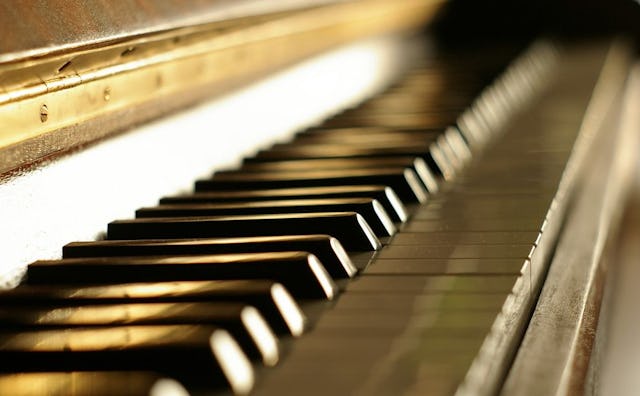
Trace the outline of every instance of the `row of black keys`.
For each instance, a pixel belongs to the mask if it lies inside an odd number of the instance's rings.
[[[425,202],[439,187],[439,183],[469,159],[469,138],[453,128],[442,134],[446,126],[452,124],[486,82],[487,76],[497,74],[506,59],[493,57],[477,64],[477,76],[446,62],[417,70],[386,93],[329,121],[325,127],[306,131],[289,143],[277,145],[246,160],[240,170],[218,172],[209,180],[197,181],[195,194],[163,198],[157,207],[139,209],[135,219],[111,222],[105,241],[73,243],[64,247],[63,260],[39,261],[29,265],[26,283],[11,291],[0,293],[2,333],[0,337],[0,370],[12,372],[99,370],[149,370],[176,378],[191,391],[225,389],[246,394],[254,384],[253,368],[244,355],[273,367],[281,357],[278,337],[299,337],[309,326],[300,307],[312,300],[331,300],[338,295],[344,282],[366,268],[374,252],[388,242],[407,219],[411,206]],[[108,392],[123,393],[146,392],[158,383],[155,376],[113,372]],[[51,384],[84,383],[83,374],[51,374]],[[449,77],[454,85],[431,84]],[[89,384],[101,374],[86,373]],[[456,87],[456,95],[446,95],[449,88]],[[181,387],[173,381],[167,390]],[[433,105],[441,98],[444,108]]]

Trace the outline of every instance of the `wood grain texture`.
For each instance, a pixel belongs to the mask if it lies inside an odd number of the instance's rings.
[[[336,2],[336,0],[297,0],[275,1],[238,0],[76,0],[10,0],[0,2],[0,63],[9,62],[27,57],[36,57],[58,52],[71,48],[80,48],[166,30],[194,25],[313,6],[323,3]]]

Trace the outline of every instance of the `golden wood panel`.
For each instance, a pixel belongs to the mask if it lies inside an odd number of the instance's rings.
[[[297,11],[243,18],[232,23],[216,23],[176,29],[136,38],[99,47],[0,65],[0,146],[0,173],[15,168],[56,152],[89,142],[162,113],[226,90],[247,80],[344,42],[364,36],[414,28],[430,18],[441,4],[442,0],[403,0],[392,2],[381,0],[352,1]],[[92,123],[99,128],[95,131],[85,128]],[[102,118],[107,119],[105,123],[93,122]]]
[[[314,6],[325,3],[333,3],[341,0],[285,0],[271,1],[249,0],[120,0],[116,1],[104,0],[16,0],[0,2],[0,63],[4,63],[35,56],[40,56],[98,45],[156,32],[199,24],[216,22]]]

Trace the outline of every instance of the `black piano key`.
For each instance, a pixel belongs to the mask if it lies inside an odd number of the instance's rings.
[[[337,294],[337,287],[318,259],[311,254],[304,252],[276,252],[270,253],[229,254],[223,255],[189,256],[119,257],[95,258],[82,258],[42,261],[37,261],[29,265],[27,271],[27,282],[33,284],[60,283],[64,284],[91,283],[95,284],[137,282],[153,282],[179,280],[271,279],[280,282],[295,296],[305,298],[331,299]]]
[[[234,173],[265,172],[308,171],[327,170],[379,168],[386,166],[397,167],[413,167],[417,161],[421,161],[419,157],[403,156],[398,157],[378,158],[314,159],[307,159],[287,160],[268,162],[256,162],[243,164],[239,169],[231,170],[216,171],[216,174]]]
[[[160,198],[160,204],[176,204],[207,203],[265,201],[292,199],[359,198],[363,197],[375,199],[380,202],[394,222],[405,222],[407,218],[406,208],[392,188],[387,186],[367,185],[350,185],[346,186],[316,187],[283,189],[272,189],[237,191],[217,191],[196,193],[192,194]]]
[[[278,165],[283,162],[289,166],[289,171],[299,171],[304,170],[309,171],[322,169],[324,162],[331,167],[325,169],[340,169],[336,166],[330,166],[342,162],[346,165],[342,168],[348,170],[390,167],[409,167],[417,174],[430,192],[434,192],[438,189],[432,185],[437,183],[426,162],[438,173],[445,171],[452,161],[449,157],[454,155],[452,151],[443,152],[436,138],[422,151],[422,157],[410,156],[395,156],[391,155],[351,157],[344,156],[321,158],[317,150],[307,158],[297,158],[293,159],[281,158],[271,158],[267,161],[246,160],[242,168],[235,171],[223,171],[216,174],[235,173],[243,173],[248,170],[252,172],[264,169],[272,171],[278,169],[273,165]],[[357,149],[376,149],[381,148],[385,149],[406,145],[414,147],[421,147],[422,142],[397,142],[393,141],[385,142],[381,140],[374,142],[364,141],[359,144],[348,145],[343,143],[334,143],[330,141],[326,143],[319,142],[315,144],[305,141],[303,145],[297,142],[279,144],[272,148],[272,156],[277,156],[279,151],[287,151],[292,150],[308,152],[317,147],[325,147],[328,153],[337,147],[344,149],[352,148]],[[414,158],[411,162],[396,160],[399,158]],[[300,168],[292,168],[297,164],[302,164]],[[304,165],[305,161],[310,161],[310,165]],[[310,167],[317,164],[316,169]]]
[[[322,128],[322,127],[304,131],[297,134],[292,142],[303,144],[317,144],[330,143],[354,145],[358,146],[360,143],[387,141],[432,142],[442,133],[442,129],[427,130],[429,129],[407,129],[364,127],[340,128]]]
[[[380,248],[381,244],[363,217],[353,212],[329,212],[325,213],[229,216],[211,217],[151,218],[113,221],[108,226],[108,239],[198,238],[223,237],[269,236],[311,234],[326,234],[337,238],[347,250],[364,251],[372,251]]]
[[[125,326],[109,328],[73,328],[69,329],[14,332],[0,331],[0,371],[7,372],[30,371],[86,371],[119,370],[154,371],[174,377],[190,389],[228,389],[236,393],[247,394],[254,386],[254,371],[247,357],[227,331],[211,326],[169,325],[165,326]]]
[[[435,129],[436,128],[443,128],[454,122],[459,113],[455,111],[447,112],[439,112],[420,114],[384,114],[358,115],[341,117],[339,116],[325,121],[324,126],[331,127],[343,127],[366,126],[396,128],[402,129],[421,128]]]
[[[188,396],[189,392],[177,381],[161,375],[150,372],[130,371],[78,371],[74,372],[36,372],[5,374],[0,374],[0,394],[15,396],[105,396],[123,395],[132,396],[150,396],[154,395],[163,396]]]
[[[327,235],[294,235],[290,236],[278,236],[230,238],[180,239],[150,240],[107,240],[71,243],[63,247],[63,258],[92,257],[126,256],[183,255],[193,255],[235,253],[246,253],[296,251],[304,251],[314,254],[323,264],[331,276],[336,279],[353,277],[357,273],[357,269],[338,240]]]
[[[437,98],[430,98],[428,93],[422,92],[415,92],[411,94],[394,94],[390,93],[381,95],[366,102],[357,108],[361,111],[372,111],[378,113],[382,113],[397,112],[398,114],[407,113],[418,113],[423,112],[427,109],[435,110],[456,111],[462,112],[471,103],[471,98],[466,96],[462,97],[458,96],[442,95]]]
[[[296,337],[301,335],[305,329],[306,318],[297,303],[280,283],[264,280],[238,280],[234,281],[181,281],[146,283],[131,283],[83,286],[71,285],[37,285],[23,284],[15,289],[0,291],[0,306],[23,306],[48,307],[114,304],[156,303],[165,302],[205,302],[242,303],[254,306],[259,310],[273,329],[279,334],[288,334]]]
[[[404,134],[408,138],[413,134],[420,136],[427,134],[435,136],[442,132],[442,129],[413,128],[407,128],[371,127],[364,126],[354,127],[327,127],[321,124],[320,126],[309,128],[299,132],[295,135],[295,139],[307,140],[324,139],[324,137],[330,139],[339,141],[341,137],[353,137],[351,138],[365,137],[369,135],[377,135],[399,133]],[[377,98],[378,100],[385,99],[401,100],[411,103],[411,100],[407,101],[405,96],[400,95],[393,98],[392,95],[382,95]]]
[[[263,153],[271,152],[273,156],[277,156],[278,152],[283,151],[297,150],[301,153],[311,154],[315,154],[326,149],[327,157],[319,157],[322,158],[336,158],[333,153],[340,154],[346,151],[361,149],[373,150],[380,149],[405,149],[409,147],[426,151],[432,143],[436,142],[438,137],[442,135],[443,131],[438,134],[433,134],[427,139],[408,139],[401,136],[397,138],[388,137],[384,135],[378,138],[370,139],[364,137],[354,138],[357,144],[347,144],[343,143],[338,140],[329,140],[325,142],[303,142],[299,143],[295,141],[280,143],[275,144],[268,149],[262,150]]]
[[[263,214],[302,213],[337,212],[355,212],[361,215],[371,227],[375,234],[379,237],[387,237],[395,234],[397,229],[380,203],[373,199],[367,198],[344,198],[342,199],[296,200],[278,201],[262,201],[238,203],[175,205],[163,205],[138,209],[135,217],[142,218],[181,217],[212,216],[244,215]]]
[[[251,173],[304,172],[323,170],[365,169],[386,167],[390,167],[394,168],[401,167],[409,168],[414,171],[423,185],[429,193],[434,193],[438,191],[438,181],[422,158],[416,157],[382,157],[378,158],[354,158],[332,159],[304,159],[246,163],[240,169],[216,172],[217,175],[226,174]]]
[[[291,146],[278,149],[279,150],[266,150],[260,151],[253,157],[245,158],[245,163],[280,161],[284,159],[320,159],[325,158],[329,159],[352,158],[379,158],[403,156],[421,157],[435,173],[442,174],[442,170],[438,166],[432,155],[431,150],[433,147],[431,143],[425,144],[419,143],[398,146],[387,146],[353,147],[327,144],[323,145]]]
[[[256,308],[238,303],[182,303],[124,304],[50,308],[40,308],[17,306],[0,308],[0,321],[4,331],[31,331],[58,328],[85,327],[107,327],[141,325],[213,325],[227,330],[241,346],[244,352],[251,358],[261,360],[264,365],[271,366],[275,365],[279,359],[278,341],[269,326]]]
[[[333,170],[299,173],[255,174],[226,174],[216,175],[211,179],[197,181],[195,188],[197,192],[209,191],[267,189],[351,185],[386,185],[392,188],[404,203],[426,202],[427,193],[415,172],[408,168],[373,168],[371,169],[357,169],[337,171]]]
[[[417,134],[406,135],[401,132],[393,133],[387,133],[368,135],[359,135],[345,136],[343,139],[327,137],[323,135],[316,134],[309,138],[300,137],[288,142],[274,144],[270,149],[274,151],[297,149],[303,149],[317,147],[335,148],[339,147],[350,148],[372,148],[405,147],[413,145],[417,147],[425,147],[437,141],[438,137],[443,135],[443,130],[438,133],[431,132],[421,136]]]
[[[356,107],[348,109],[339,114],[336,118],[341,118],[357,120],[360,119],[372,119],[397,115],[409,115],[414,116],[461,112],[467,107],[461,104],[455,105],[451,103],[446,104],[439,104],[428,100],[428,96],[434,92],[425,87],[419,92],[411,92],[406,85],[404,89],[396,90],[396,94],[402,92],[402,96],[415,101],[423,100],[423,102],[416,103],[412,106],[393,107],[391,106],[372,106],[360,105]],[[418,84],[415,80],[410,88],[415,88],[414,84]],[[381,94],[381,98],[387,95]],[[393,92],[393,88],[392,90],[388,92]]]

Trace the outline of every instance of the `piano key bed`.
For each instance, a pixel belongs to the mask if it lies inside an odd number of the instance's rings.
[[[105,240],[65,245],[62,259],[32,262],[22,285],[0,293],[0,394],[40,394],[44,388],[63,394],[89,395],[102,382],[101,394],[200,394],[221,393],[278,395],[351,394],[454,394],[464,383],[506,307],[521,293],[536,294],[531,258],[551,220],[550,215],[600,64],[585,71],[587,88],[574,90],[576,79],[558,80],[569,61],[581,55],[560,53],[551,43],[537,42],[516,56],[522,47],[484,48],[464,52],[448,51],[418,63],[385,92],[247,160],[237,169],[216,172],[208,179],[196,181],[194,193],[161,198],[159,206],[138,209],[136,218],[110,222]],[[553,103],[572,100],[578,110],[573,119],[547,119],[543,129],[530,125],[543,104],[540,97]]]

